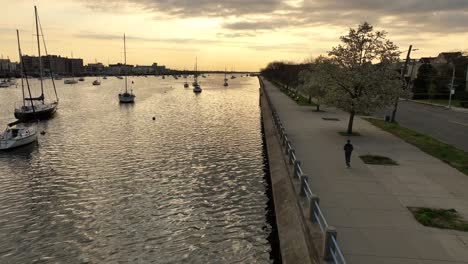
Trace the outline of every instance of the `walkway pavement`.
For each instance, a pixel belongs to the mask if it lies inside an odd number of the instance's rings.
[[[348,263],[371,264],[415,264],[468,263],[468,232],[463,232],[425,227],[417,222],[406,207],[454,208],[468,219],[468,177],[442,162],[424,153],[418,149],[358,118],[355,122],[355,130],[360,132],[363,136],[351,138],[355,148],[353,154],[351,170],[345,167],[343,148],[346,138],[336,132],[345,130],[347,122],[347,114],[335,109],[328,109],[322,113],[314,112],[312,108],[299,106],[270,83],[265,80],[265,86],[294,146],[305,173],[310,176],[311,190],[320,197],[320,203],[329,224],[336,227],[338,231],[338,239]],[[384,155],[397,161],[400,166],[370,166],[363,163],[357,156],[367,154]],[[341,121],[324,121],[323,117],[337,118]]]

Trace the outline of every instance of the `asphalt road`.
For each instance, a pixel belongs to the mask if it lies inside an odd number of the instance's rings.
[[[445,108],[421,104],[408,101],[400,101],[396,119],[401,125],[417,131],[423,133],[427,134],[442,141],[455,146],[468,152],[468,113],[464,112],[456,112]],[[389,110],[378,112],[376,115],[382,118],[392,112]]]

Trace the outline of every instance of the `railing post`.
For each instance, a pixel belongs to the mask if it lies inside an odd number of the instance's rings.
[[[332,236],[336,241],[337,236],[337,232],[335,228],[331,226],[329,226],[328,228],[327,226],[325,233],[325,237],[323,247],[323,254],[324,258],[326,261],[330,261],[333,260],[332,253],[333,247]]]
[[[286,136],[285,149],[285,154],[288,155],[289,153],[290,148],[291,144],[289,140],[289,138],[288,140]]]
[[[282,132],[283,138],[282,137],[283,141],[283,147],[287,147],[286,142],[287,144],[287,134],[284,130],[284,128],[282,128]]]
[[[313,194],[312,194],[310,198],[309,199],[309,212],[310,218],[313,224],[314,223],[318,223],[318,219],[316,219],[315,215],[317,214],[318,216],[318,211],[316,207],[318,205],[319,205],[320,200],[319,197]]]
[[[293,164],[293,154],[295,154],[295,150],[292,146],[288,151],[288,156],[290,165],[291,164]]]
[[[299,175],[299,167],[301,163],[301,161],[297,160],[295,160],[293,164],[293,174],[294,178],[298,177]]]
[[[307,193],[306,188],[306,186],[308,182],[308,176],[306,175],[301,175],[300,178],[301,187],[300,188],[300,195],[304,197],[306,197],[307,196],[306,191]]]

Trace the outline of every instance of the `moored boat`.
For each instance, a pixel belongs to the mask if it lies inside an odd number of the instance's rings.
[[[21,124],[20,121],[17,121],[12,123],[8,124],[7,128],[0,134],[0,150],[7,150],[15,148],[22,146],[27,145],[36,141],[37,141],[37,129],[35,124]]]
[[[125,73],[125,92],[121,93],[118,95],[120,104],[121,103],[134,103],[134,100],[135,96],[132,91],[128,92],[128,86],[127,73]],[[126,42],[125,33],[124,36],[124,66],[126,66],[127,59],[126,58]]]
[[[21,107],[15,108],[14,112],[14,116],[19,120],[23,121],[27,121],[39,119],[48,119],[52,117],[55,113],[58,105],[58,97],[52,72],[50,70],[50,78],[54,89],[55,95],[55,101],[47,102],[44,93],[44,85],[43,66],[41,58],[41,52],[40,41],[39,36],[44,36],[41,26],[40,31],[41,35],[39,32],[38,13],[35,5],[36,36],[38,51],[39,62],[40,84],[41,92],[40,96],[32,97],[32,96],[27,77],[25,77],[26,82],[28,90],[28,98],[25,94],[24,85],[22,84],[23,103]],[[20,44],[19,35],[19,31],[17,31],[18,47],[20,58],[22,58]],[[24,71],[24,63],[21,59],[22,77],[27,76],[27,75]],[[47,54],[47,48],[46,50],[46,56]]]

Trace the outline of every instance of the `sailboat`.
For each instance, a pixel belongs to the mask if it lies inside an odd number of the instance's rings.
[[[198,82],[198,78],[197,65],[197,59],[196,57],[195,70],[194,77],[193,88],[193,92],[196,93],[201,93],[202,91],[202,90]]]
[[[229,84],[228,85],[228,80],[226,76],[227,72],[226,74],[226,68],[225,66],[224,78],[224,82],[223,86],[227,87]]]
[[[97,79],[93,81],[93,83],[92,84],[96,86],[99,85],[101,85],[100,78],[101,77],[97,76]]]
[[[16,121],[8,124],[7,128],[2,132],[0,134],[0,150],[7,150],[26,145],[37,141],[37,129],[35,123],[29,124],[22,124],[21,119]],[[23,94],[23,105],[25,105],[24,90],[24,86],[23,77],[25,77],[28,88],[29,94],[31,94],[29,87],[29,83],[27,77],[24,73],[24,65],[22,59],[19,36],[19,32],[17,29],[18,48],[21,66],[21,82]],[[33,114],[35,114],[35,110],[33,101],[31,101],[32,108]]]
[[[127,74],[125,71],[125,92],[118,95],[119,97],[119,102],[122,103],[133,103],[134,101],[135,96],[132,91],[128,92],[128,85],[127,78]],[[127,68],[126,65],[126,38],[124,33],[124,63],[125,69]]]
[[[55,94],[55,101],[50,103],[46,103],[46,99],[44,93],[44,74],[41,56],[41,51],[39,35],[39,22],[37,8],[38,7],[34,6],[35,12],[36,32],[38,52],[39,65],[40,79],[41,95],[38,97],[32,97],[30,93],[29,98],[24,98],[24,86],[23,89],[23,104],[20,108],[16,108],[14,112],[14,116],[19,120],[25,121],[39,119],[48,119],[52,117],[56,111],[58,104],[58,97],[56,89],[54,80],[52,77],[52,70],[49,71]],[[44,48],[47,56],[47,49],[43,38],[44,43]],[[42,26],[41,26],[40,30],[42,37],[43,37]],[[30,104],[25,104],[27,100]],[[34,101],[38,101],[38,103],[33,103]],[[24,66],[23,69],[24,72]]]
[[[64,80],[64,84],[75,84],[79,82],[74,78],[73,73],[73,63],[71,63],[71,67],[72,79],[66,79]],[[73,51],[71,54],[71,58],[73,59]]]

